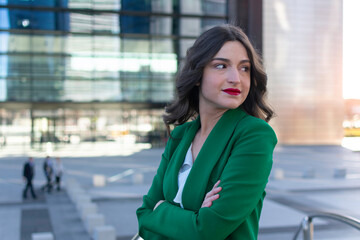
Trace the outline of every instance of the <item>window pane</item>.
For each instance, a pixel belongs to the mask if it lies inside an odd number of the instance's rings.
[[[203,21],[199,18],[184,18],[184,17],[180,19],[180,35],[187,36],[192,36],[196,37],[199,36],[202,30],[201,27],[201,21]]]
[[[173,40],[167,39],[152,39],[151,44],[151,49],[153,53],[174,53],[175,55],[174,44],[175,44]]]
[[[183,0],[181,1],[180,2],[180,12],[183,14],[202,14],[202,7],[201,0]]]
[[[11,34],[4,32],[0,32],[0,53],[7,53],[9,48],[9,35]]]
[[[121,44],[120,38],[117,36],[94,36],[93,39],[93,54],[96,56],[120,56],[120,52]]]
[[[93,9],[108,10],[120,10],[121,2],[120,0],[92,0],[92,7]]]
[[[8,9],[1,9],[0,7],[0,29],[9,29],[10,23],[9,25],[9,20]]]
[[[135,16],[127,15],[121,15],[120,18],[120,29],[121,33],[125,33],[132,34],[130,33],[141,34],[149,34],[150,32],[150,17]]]
[[[9,38],[8,45],[8,51],[11,52],[26,52],[26,53],[30,52],[31,48],[30,41],[31,43],[31,35],[24,35],[10,34],[8,40]]]
[[[0,55],[0,78],[6,78],[8,74],[8,56],[6,55]]]
[[[149,53],[150,51],[150,42],[149,40],[135,39],[130,39],[126,38],[128,39],[123,39],[122,44],[122,51],[125,52],[130,52],[145,53]]]
[[[171,0],[151,0],[151,9],[154,13],[155,12],[172,13],[173,11],[173,1]]]
[[[68,7],[71,8],[87,8],[91,9],[93,6],[92,0],[71,0],[70,2],[69,0]]]
[[[227,8],[226,0],[203,0],[203,4],[202,8],[204,13],[206,14],[213,15],[220,15],[225,16],[226,14],[226,6]]]
[[[72,101],[76,102],[77,101],[81,102],[88,101],[92,101],[92,97],[91,95],[93,87],[92,81],[90,80],[83,80],[79,81],[79,79],[71,80],[73,79],[66,79],[64,86],[65,92],[64,97],[65,101]]]
[[[121,2],[121,6],[122,10],[129,11],[146,11],[150,12],[151,10],[151,0],[122,0]]]
[[[57,53],[62,53],[64,49],[64,40],[62,36],[46,35],[35,35],[31,37],[31,41],[29,45],[31,46],[31,50],[34,52],[41,53],[50,53],[48,54]]]
[[[57,30],[68,31],[69,27],[69,21],[68,12],[39,11],[33,10],[15,9],[8,9],[8,21],[7,26],[1,26],[10,29],[21,29],[44,30]]]
[[[102,14],[98,15],[94,15],[93,17],[92,28],[94,32],[99,33],[109,33],[116,34],[120,32],[119,20],[119,16],[116,14]]]
[[[202,22],[202,32],[203,32],[213,27],[219,25],[227,23],[225,19],[203,19]]]
[[[122,95],[120,91],[121,91],[120,81],[116,81],[100,79],[97,79],[93,84],[92,101],[117,101],[122,100]]]
[[[144,68],[137,72],[124,72],[121,74],[122,78],[121,89],[122,87],[123,98],[125,101],[136,102],[142,101],[146,101],[150,100],[149,97],[149,79],[150,77],[148,69]]]
[[[180,40],[180,54],[181,58],[184,58],[186,56],[186,52],[188,48],[189,48],[194,44],[195,40],[196,39],[184,39]]]
[[[168,102],[172,100],[174,95],[174,90],[175,74],[159,73],[157,74],[153,74],[153,78],[151,82],[151,89],[152,87],[151,96],[151,101],[154,102]]]
[[[172,18],[170,17],[152,17],[151,20],[150,29],[151,27],[151,34],[166,35],[171,35],[172,33]]]
[[[92,24],[93,16],[89,14],[85,13],[71,13],[70,16],[70,28],[72,32],[79,32],[90,33],[92,30]]]
[[[42,53],[46,53],[50,54],[55,53],[59,53],[63,52],[64,48],[64,40],[63,36],[49,35],[29,35],[11,34],[7,33],[0,36],[0,44],[1,48],[0,53],[1,51],[16,52],[16,53],[23,52],[27,53],[29,52]]]
[[[182,14],[197,14],[202,15],[206,14],[211,15],[216,15],[225,16],[226,14],[226,6],[227,8],[226,0],[184,0],[180,1],[180,10]]]
[[[93,46],[92,41],[92,37],[90,36],[83,36],[69,35],[66,40],[65,47],[65,52],[66,54],[79,55],[91,55],[92,47]]]

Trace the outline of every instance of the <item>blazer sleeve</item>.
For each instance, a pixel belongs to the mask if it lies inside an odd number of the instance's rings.
[[[168,160],[163,153],[162,158],[162,159],[156,174],[154,178],[151,186],[147,194],[143,198],[143,205],[138,209],[137,210],[137,215],[139,227],[139,235],[145,239],[156,239],[156,235],[150,231],[148,231],[152,229],[145,230],[143,226],[143,220],[147,218],[153,211],[153,209],[157,202],[161,200],[164,200],[163,190],[162,189],[164,173],[165,173],[168,164]]]
[[[170,153],[173,152],[176,147],[176,143],[178,136],[177,132],[179,132],[176,128],[172,133],[173,138],[169,138],[165,149],[159,166],[156,174],[154,178],[151,186],[147,194],[143,198],[143,205],[139,208],[138,208],[136,212],[138,220],[139,228],[139,234],[142,238],[147,239],[162,239],[161,235],[153,233],[151,229],[145,229],[143,226],[144,219],[147,219],[152,213],[154,207],[158,201],[165,199],[163,191],[163,180],[165,172],[167,168],[170,157]]]
[[[224,239],[237,229],[246,219],[256,207],[264,192],[272,166],[272,158],[273,150],[277,142],[276,135],[270,126],[261,120],[241,122],[247,126],[235,141],[231,153],[220,177],[222,189],[220,193],[220,198],[213,202],[212,206],[208,208],[201,208],[197,211],[192,211],[183,209],[168,202],[163,203],[153,211],[148,210],[147,214],[142,218],[142,228],[147,229],[172,239]]]

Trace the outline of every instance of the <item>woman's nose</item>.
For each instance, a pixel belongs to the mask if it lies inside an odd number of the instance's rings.
[[[228,82],[235,84],[233,83],[239,83],[240,81],[240,76],[241,78],[239,71],[236,69],[230,69],[229,71],[228,78]]]

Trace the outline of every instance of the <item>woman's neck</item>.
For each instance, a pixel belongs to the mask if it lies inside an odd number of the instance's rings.
[[[205,111],[200,108],[200,113],[199,111],[201,127],[200,128],[196,134],[193,141],[192,150],[191,148],[192,152],[194,162],[196,158],[208,136],[218,121],[224,113],[227,110],[221,111],[211,111],[213,112]]]
[[[201,128],[198,130],[201,132],[199,132],[201,136],[208,136],[211,131],[214,127],[218,121],[227,110],[228,109],[222,109],[215,111],[201,111],[201,108],[200,111],[200,116]]]

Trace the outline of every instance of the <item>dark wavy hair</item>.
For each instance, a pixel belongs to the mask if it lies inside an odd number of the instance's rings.
[[[239,41],[245,48],[251,64],[250,77],[251,84],[248,96],[244,102],[240,107],[246,111],[250,115],[263,119],[268,122],[272,118],[274,113],[270,106],[266,103],[265,99],[267,80],[267,76],[264,70],[261,58],[252,45],[245,33],[238,27],[229,24],[225,24],[210,29],[201,34],[197,39],[192,47],[187,50],[184,66],[178,74],[176,80],[176,99],[166,107],[163,120],[169,130],[170,124],[180,125],[188,121],[190,118],[195,117],[199,114],[199,86],[201,83],[205,66],[209,63],[226,42],[231,41]]]

